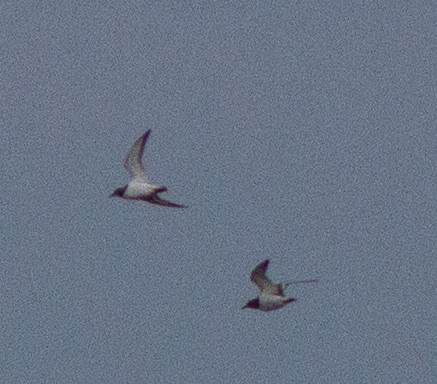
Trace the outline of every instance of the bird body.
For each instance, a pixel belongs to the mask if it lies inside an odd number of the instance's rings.
[[[262,292],[259,297],[259,309],[266,312],[282,308],[284,306],[292,302],[296,301],[296,299],[294,298],[290,298],[285,296],[277,295],[273,295],[268,293]]]
[[[125,193],[125,198],[138,199],[143,199],[144,196],[148,196],[151,194],[157,193],[158,191],[163,192],[168,189],[162,186],[161,186],[133,180],[132,182],[128,184]]]

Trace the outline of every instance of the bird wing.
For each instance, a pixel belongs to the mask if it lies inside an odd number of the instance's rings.
[[[271,282],[266,275],[266,273],[269,263],[268,258],[259,264],[252,270],[251,275],[251,281],[258,286],[261,292],[265,292],[274,295],[284,295],[280,286]]]
[[[142,163],[142,158],[145,144],[152,130],[148,130],[140,137],[136,140],[130,149],[124,161],[124,166],[127,171],[132,179],[140,180],[146,182],[148,181],[144,167]]]
[[[159,205],[168,207],[181,208],[186,208],[186,206],[184,205],[179,204],[163,199],[156,193],[155,193],[146,200],[149,202],[149,203]]]

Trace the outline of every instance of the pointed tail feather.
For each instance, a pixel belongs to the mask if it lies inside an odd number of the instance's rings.
[[[289,298],[283,302],[285,303],[283,304],[288,304],[292,302],[294,302],[298,299],[294,298]]]
[[[287,288],[288,286],[296,284],[313,283],[317,283],[318,281],[318,279],[310,279],[308,280],[304,280],[294,281],[286,282],[282,283],[283,289]]]

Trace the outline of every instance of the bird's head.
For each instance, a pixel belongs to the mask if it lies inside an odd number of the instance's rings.
[[[127,188],[127,185],[124,186],[119,188],[118,188],[108,197],[123,197],[124,194]]]
[[[243,309],[249,309],[247,308],[258,309],[259,307],[259,298],[254,298],[256,299],[249,300],[244,307],[241,308]]]

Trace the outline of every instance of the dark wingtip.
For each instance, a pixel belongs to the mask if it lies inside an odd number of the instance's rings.
[[[143,135],[143,142],[145,143],[147,140],[151,132],[151,129],[147,130]]]
[[[271,260],[267,259],[263,261],[262,260],[261,264],[263,267],[267,267],[269,265],[270,261]]]

